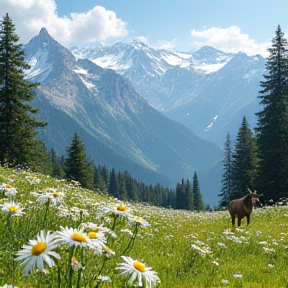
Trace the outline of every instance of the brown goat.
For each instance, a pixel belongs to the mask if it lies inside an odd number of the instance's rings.
[[[249,188],[247,188],[249,194],[239,199],[237,199],[230,201],[228,208],[228,210],[231,216],[232,220],[232,225],[235,226],[235,218],[239,219],[238,220],[238,227],[239,225],[240,227],[242,218],[246,216],[247,220],[247,225],[249,225],[250,221],[250,215],[253,211],[253,207],[259,199],[260,195],[257,194],[255,189],[253,193]]]

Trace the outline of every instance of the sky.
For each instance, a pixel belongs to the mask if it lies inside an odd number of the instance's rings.
[[[81,0],[0,0],[0,15],[1,19],[8,13],[14,24],[22,44],[27,44],[31,38],[39,34],[40,29],[45,27],[50,35],[63,45],[67,47],[76,45],[80,47],[103,45],[112,45],[118,42],[130,42],[137,38],[152,47],[173,50],[180,52],[195,52],[206,44],[222,51],[236,53],[240,51],[245,52],[248,56],[260,54],[264,57],[268,56],[267,50],[279,24],[287,40],[288,34],[288,0],[164,0]]]

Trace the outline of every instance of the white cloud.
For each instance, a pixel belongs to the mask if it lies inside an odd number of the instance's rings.
[[[163,49],[173,51],[175,50],[175,45],[172,43],[168,41],[162,40],[158,40],[157,47],[159,49]]]
[[[25,44],[33,37],[38,34],[41,28],[45,27],[48,31],[48,33],[63,45],[67,45],[71,43],[75,43],[79,44],[97,41],[103,42],[110,37],[125,37],[128,32],[126,29],[127,23],[117,18],[115,12],[106,10],[106,9],[100,6],[96,6],[91,10],[86,13],[71,13],[70,17],[59,17],[57,14],[57,6],[54,0],[0,0],[0,11],[8,12],[16,28],[16,32],[20,37],[20,42]],[[2,14],[1,18],[6,15]]]
[[[265,57],[268,55],[267,50],[268,45],[272,42],[262,43],[258,44],[246,34],[241,33],[241,29],[236,26],[231,26],[225,29],[214,27],[205,29],[206,27],[201,31],[191,30],[192,41],[192,45],[194,49],[198,49],[206,45],[211,46],[222,51],[236,53],[240,51],[244,52],[248,55],[253,55],[260,54]]]

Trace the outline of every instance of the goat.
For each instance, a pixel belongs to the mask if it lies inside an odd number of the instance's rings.
[[[231,216],[232,220],[232,225],[235,226],[235,218],[239,219],[238,220],[238,226],[242,225],[241,224],[241,220],[246,216],[247,220],[247,225],[249,225],[250,221],[250,215],[253,211],[253,207],[259,199],[260,195],[257,194],[255,189],[253,193],[248,187],[247,189],[249,194],[239,199],[236,199],[229,202],[228,210]]]

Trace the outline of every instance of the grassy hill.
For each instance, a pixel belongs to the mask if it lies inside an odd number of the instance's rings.
[[[220,287],[287,287],[288,212],[287,206],[269,207],[254,210],[251,217],[251,224],[247,228],[245,219],[240,229],[231,230],[230,218],[227,211],[207,213],[196,213],[187,211],[167,209],[140,204],[124,203],[107,196],[103,191],[95,192],[83,189],[76,183],[70,183],[21,170],[4,169],[0,167],[0,286],[11,285],[28,288],[39,287],[130,287],[124,285],[130,277],[129,272],[135,271],[140,275],[148,275],[157,288]],[[128,275],[120,275],[121,270],[114,268],[119,268],[123,262],[122,254],[138,262],[129,268]],[[54,236],[45,245],[45,236],[48,231]],[[151,267],[158,274],[148,273],[147,267]],[[41,259],[47,260],[51,268],[45,263],[41,266]],[[37,260],[39,265],[31,266],[32,261]],[[63,233],[66,234],[67,245],[63,241]],[[156,274],[162,283],[157,285]],[[22,260],[17,260],[18,255],[24,255]],[[27,277],[22,273],[28,270]],[[19,266],[25,258],[26,262]],[[46,232],[38,235],[41,230]],[[137,278],[133,283],[138,284]]]

